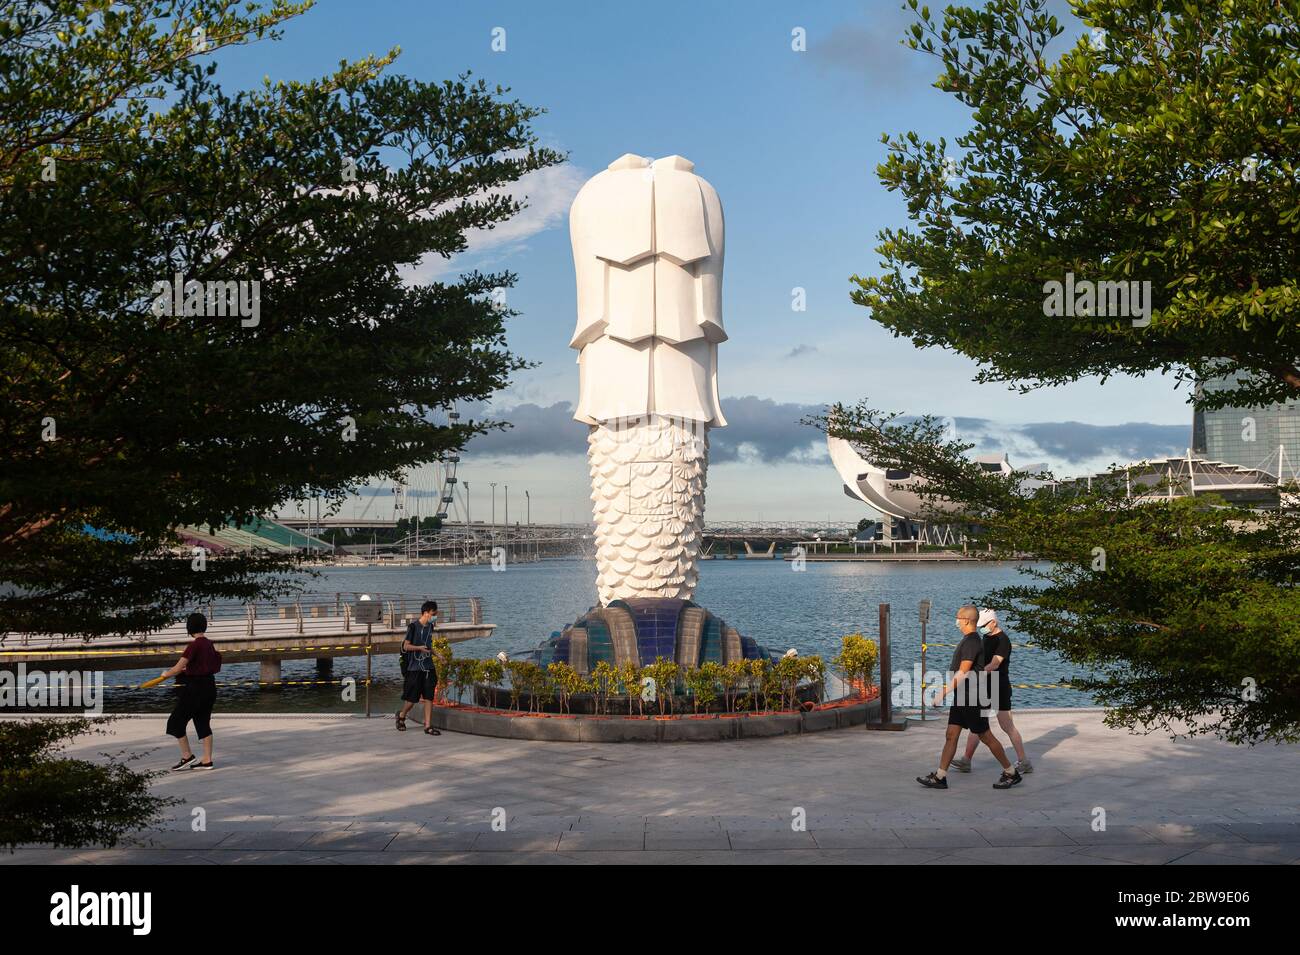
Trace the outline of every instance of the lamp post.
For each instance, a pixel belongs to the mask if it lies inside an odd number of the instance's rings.
[[[525,488],[526,510],[526,525],[528,525],[530,537],[532,537],[531,526],[531,508],[530,495],[529,491]],[[534,545],[535,557],[536,555],[536,541],[534,536],[533,541]]]
[[[474,562],[477,563],[477,548],[475,538],[473,534],[472,523],[470,515],[470,501],[469,494],[470,490],[468,482],[462,482],[465,504],[465,523],[467,558],[469,557],[469,548],[474,548]]]

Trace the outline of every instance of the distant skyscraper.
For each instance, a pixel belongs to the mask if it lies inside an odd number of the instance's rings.
[[[1227,407],[1195,412],[1192,431],[1193,451],[1204,458],[1250,468],[1261,468],[1276,476],[1293,478],[1300,463],[1300,402],[1291,400],[1284,403],[1255,408]],[[1205,380],[1199,388],[1207,393],[1225,390],[1234,386],[1240,380],[1238,376]]]

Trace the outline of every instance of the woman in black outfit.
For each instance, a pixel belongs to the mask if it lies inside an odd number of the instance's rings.
[[[192,639],[175,665],[163,673],[163,677],[176,677],[180,687],[180,693],[175,706],[168,720],[166,732],[178,740],[182,759],[170,769],[177,771],[190,768],[213,769],[213,738],[210,719],[216,696],[215,674],[221,669],[221,655],[206,637],[207,619],[202,613],[194,613],[187,618],[187,632]],[[196,762],[187,737],[187,725],[192,719],[197,737],[203,744],[203,760]]]

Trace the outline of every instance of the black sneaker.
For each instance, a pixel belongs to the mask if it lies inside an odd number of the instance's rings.
[[[1001,790],[1008,789],[1015,785],[1019,784],[1023,778],[1019,771],[1013,769],[1010,773],[1003,771],[998,781],[993,784],[993,788]]]
[[[174,772],[189,768],[193,764],[197,757],[192,754],[190,756],[183,758],[169,769]]]
[[[211,770],[215,769],[215,764],[211,762],[198,762],[194,764],[194,769],[199,770]]]
[[[941,778],[934,772],[932,772],[924,777],[916,777],[916,781],[927,788],[947,790],[948,786],[946,777]]]

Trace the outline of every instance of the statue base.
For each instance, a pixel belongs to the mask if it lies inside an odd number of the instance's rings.
[[[573,624],[556,633],[534,651],[534,661],[544,667],[557,661],[569,664],[585,677],[602,661],[616,667],[630,661],[639,667],[652,664],[661,658],[689,669],[706,662],[725,664],[740,660],[773,659],[769,651],[691,600],[668,598],[628,598],[612,600],[606,607],[593,607]]]

